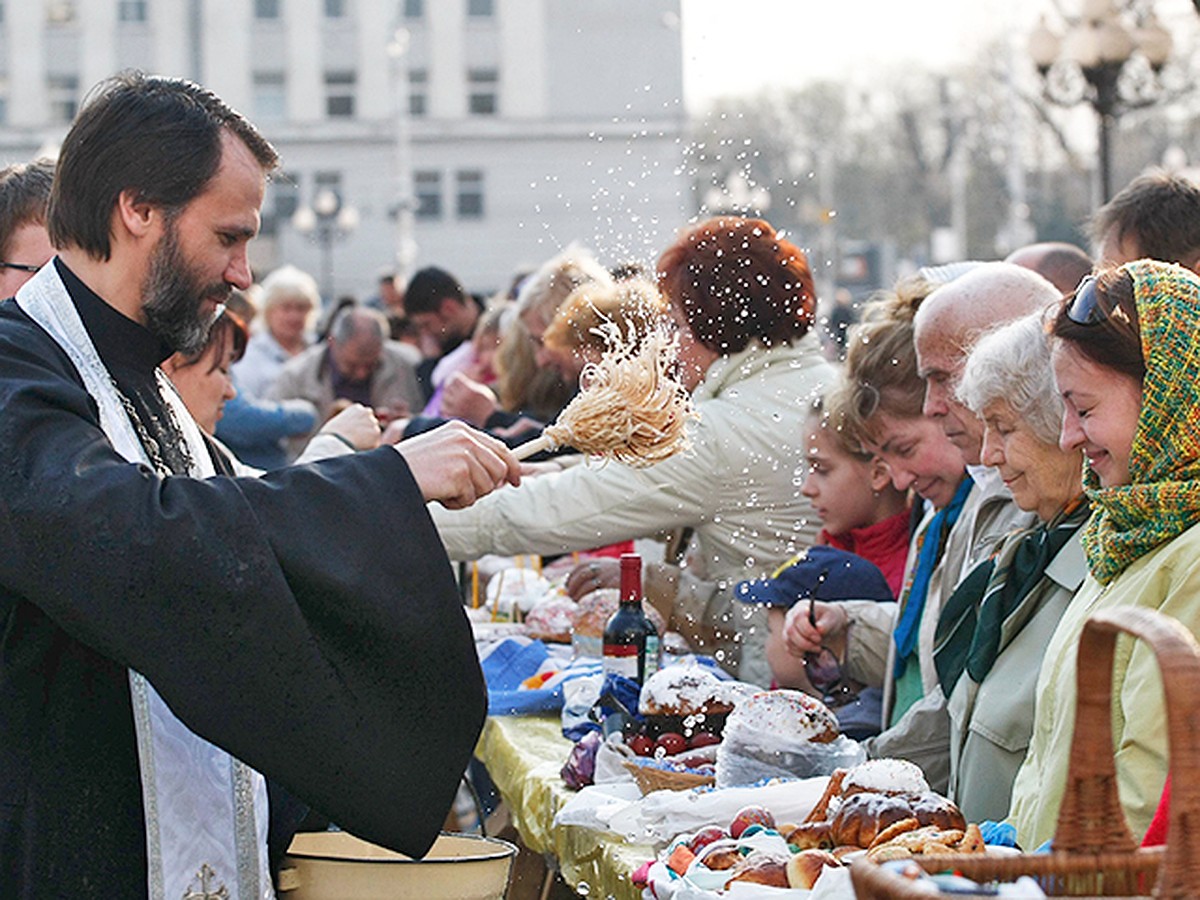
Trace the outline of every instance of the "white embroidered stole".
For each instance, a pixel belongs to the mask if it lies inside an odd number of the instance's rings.
[[[257,772],[188,730],[143,676],[131,669],[129,675],[135,722],[144,809],[150,900],[260,900],[274,897],[266,851],[268,807],[265,780]],[[54,264],[48,264],[16,294],[19,306],[51,335],[70,358],[99,409],[101,427],[119,454],[132,463],[151,464],[108,370],[103,365]],[[160,395],[183,434],[197,478],[216,474],[202,435],[173,386],[160,370],[156,373]]]

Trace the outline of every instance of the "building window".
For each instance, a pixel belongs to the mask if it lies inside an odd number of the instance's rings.
[[[143,23],[147,21],[147,4],[146,0],[120,0],[118,7],[118,20],[124,22],[130,22]]]
[[[255,0],[254,7],[254,14],[256,19],[265,20],[276,20],[280,18],[281,14],[281,4],[282,0]]]
[[[428,71],[424,69],[411,69],[409,73],[409,98],[408,111],[411,116],[420,117],[427,115],[428,109]]]
[[[423,0],[404,0],[403,6],[404,16],[409,19],[420,19],[424,17],[424,4]]]
[[[285,119],[287,113],[285,76],[283,72],[254,72],[253,77],[253,87],[252,106],[254,119],[264,121],[279,121]]]
[[[499,76],[497,69],[471,69],[468,73],[468,112],[473,115],[495,115],[498,109],[497,94]]]
[[[476,170],[461,170],[456,173],[456,212],[459,219],[479,219],[484,217],[484,181],[483,172]]]
[[[326,170],[314,172],[314,196],[320,193],[323,189],[327,189],[331,191],[341,199],[342,175],[341,171]]]
[[[78,94],[79,90],[78,77],[73,75],[50,75],[47,81],[47,90],[51,116],[51,121],[58,123],[69,123],[74,119],[78,106]]]
[[[77,13],[75,0],[50,0],[46,7],[47,22],[55,25],[68,24],[75,21]]]
[[[494,0],[468,0],[467,9],[468,16],[474,18],[491,18],[494,14]]]
[[[343,18],[347,15],[346,6],[346,0],[324,0],[324,15],[328,18]]]
[[[298,183],[295,177],[288,172],[278,171],[273,173],[267,185],[266,198],[262,208],[262,214],[259,234],[263,236],[273,236],[279,233],[280,225],[289,221],[299,205],[298,198]]]
[[[355,116],[355,97],[356,75],[353,71],[335,71],[326,73],[325,77],[326,93],[326,115],[331,118],[346,118]]]
[[[442,218],[442,194],[441,173],[437,171],[427,170],[414,172],[414,184],[416,203],[414,214],[417,219],[426,220],[436,220]]]

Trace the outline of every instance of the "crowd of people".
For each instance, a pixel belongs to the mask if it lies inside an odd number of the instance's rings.
[[[109,82],[81,112],[56,162],[41,160],[0,171],[0,291],[15,298],[0,306],[0,438],[16,457],[0,478],[5,537],[0,596],[0,880],[22,897],[94,883],[123,896],[183,894],[204,865],[249,897],[307,806],[376,841],[418,853],[429,845],[464,768],[483,714],[482,686],[449,562],[491,554],[560,556],[658,537],[665,548],[643,568],[647,598],[692,651],[708,654],[743,681],[808,690],[826,698],[870,756],[911,759],[974,820],[1007,821],[1026,848],[1051,839],[1062,794],[1075,701],[1076,641],[1090,612],[1122,605],[1150,606],[1200,630],[1200,446],[1194,424],[1200,416],[1200,186],[1159,170],[1138,177],[1092,220],[1093,255],[1069,244],[1035,244],[1001,259],[922,268],[875,294],[850,318],[843,297],[831,342],[805,254],[764,220],[725,215],[685,225],[652,265],[603,266],[591,251],[572,244],[489,299],[472,295],[446,268],[424,267],[403,284],[387,273],[375,298],[323,302],[311,275],[286,264],[256,283],[245,256],[275,152],[248,122],[196,85],[129,74]],[[688,451],[649,468],[588,464],[562,451],[522,470],[509,450],[553,422],[605,351],[606,322],[633,340],[659,327],[675,335],[679,378],[698,411]],[[1167,784],[1166,713],[1151,653],[1133,645],[1117,655],[1113,734],[1123,807],[1133,829],[1145,833]],[[617,561],[597,554],[568,573],[565,587],[575,599],[618,582]],[[200,846],[178,826],[195,818],[219,836]],[[210,793],[182,787],[202,757]]]

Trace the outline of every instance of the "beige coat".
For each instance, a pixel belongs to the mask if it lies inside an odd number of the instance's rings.
[[[734,611],[730,584],[736,580],[764,575],[813,542],[820,523],[799,488],[804,444],[803,423],[811,396],[833,382],[836,370],[821,356],[816,337],[809,334],[794,345],[765,349],[757,345],[714,363],[692,396],[702,419],[692,429],[692,450],[646,469],[635,469],[619,464],[575,466],[565,471],[526,479],[519,488],[503,488],[465,510],[451,511],[435,505],[431,511],[451,558],[472,559],[487,553],[565,553],[688,526],[695,529],[689,565],[696,579],[717,584],[694,592],[695,579],[687,578],[673,617],[685,616],[713,626],[744,627]],[[736,647],[732,639],[718,656],[733,667]]]
[[[1047,647],[1037,684],[1037,706],[1029,752],[1015,779],[1009,820],[1016,826],[1020,845],[1033,849],[1053,837],[1065,784],[1076,709],[1077,646],[1084,622],[1092,613],[1124,606],[1147,606],[1177,619],[1194,634],[1200,634],[1200,525],[1196,525],[1138,559],[1104,588],[1089,575],[1067,608]],[[1167,717],[1157,665],[1151,650],[1123,636],[1117,643],[1113,676],[1113,743],[1121,802],[1131,831],[1138,840],[1144,834],[1160,799],[1167,771]],[[1097,747],[1097,752],[1110,752],[1108,747]]]
[[[336,400],[329,371],[328,344],[320,344],[310,347],[286,363],[270,391],[269,399],[280,400],[299,398],[307,400],[317,407],[318,415],[313,434],[329,418]],[[380,361],[372,379],[371,406],[376,409],[402,409],[411,413],[420,411],[425,402],[415,373],[414,355],[410,348],[395,341],[384,341]],[[288,440],[292,458],[301,452],[311,435],[304,435]]]

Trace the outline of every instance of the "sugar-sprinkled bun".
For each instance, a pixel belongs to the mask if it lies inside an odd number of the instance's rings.
[[[842,787],[843,797],[861,791],[891,794],[921,794],[931,790],[922,770],[915,764],[906,760],[890,758],[868,760],[852,768],[846,774]]]
[[[727,713],[735,706],[740,686],[720,679],[704,666],[684,663],[664,667],[647,679],[640,695],[639,712],[644,715],[685,716],[702,714],[711,715]]]
[[[791,690],[760,691],[739,703],[726,724],[726,736],[730,735],[741,729],[758,732],[766,732],[795,742],[829,743],[838,737],[839,729],[836,717],[821,701],[803,692]]]

